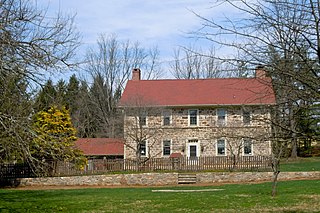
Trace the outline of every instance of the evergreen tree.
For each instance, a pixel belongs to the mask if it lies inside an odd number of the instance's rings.
[[[68,83],[66,87],[65,99],[66,105],[70,112],[73,121],[74,116],[73,116],[77,110],[79,104],[77,100],[78,100],[79,96],[79,82],[75,74],[73,74],[70,78]]]
[[[67,90],[67,86],[64,80],[60,79],[56,85],[55,86],[56,93],[54,105],[58,105],[56,106],[62,107],[67,106],[66,94]]]
[[[79,150],[74,149],[74,143],[76,139],[76,130],[72,125],[70,116],[68,111],[64,108],[58,109],[55,105],[46,110],[36,113],[33,119],[33,128],[37,136],[33,141],[30,150],[32,151],[32,155],[40,161],[38,162],[48,162],[53,161],[53,162],[69,160],[67,161],[76,161],[80,165],[85,164],[85,159]]]
[[[55,105],[55,99],[57,95],[57,92],[55,88],[51,79],[49,79],[45,84],[37,95],[34,107],[36,112],[38,112],[42,110],[45,110],[49,108],[53,105]]]

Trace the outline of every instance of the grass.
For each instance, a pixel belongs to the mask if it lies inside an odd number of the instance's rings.
[[[152,188],[109,188],[50,190],[20,190],[4,189],[0,190],[0,212],[320,212],[320,180],[306,180],[302,181],[292,181],[280,182],[278,186],[278,196],[275,198],[271,198],[271,183],[253,184],[246,184],[238,185],[234,184],[218,186],[209,186],[205,187],[195,186],[162,187],[157,189],[223,189],[222,191],[200,192],[175,192],[171,193],[159,192],[152,192]]]
[[[292,160],[294,159],[283,160],[280,166],[281,171],[286,172],[305,171],[320,171],[320,157],[311,157],[309,158],[299,158]]]

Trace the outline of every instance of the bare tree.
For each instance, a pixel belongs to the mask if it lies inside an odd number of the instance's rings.
[[[139,43],[121,42],[114,36],[109,36],[101,35],[97,42],[97,49],[90,49],[87,54],[87,70],[93,81],[90,91],[90,98],[91,106],[94,107],[95,114],[93,115],[96,121],[95,122],[99,124],[97,135],[102,135],[106,137],[116,137],[111,130],[115,124],[118,128],[120,124],[114,123],[114,121],[119,121],[118,114],[116,111],[116,106],[123,90],[126,82],[131,77],[132,69],[138,67],[146,70],[145,74],[142,78],[149,79],[154,79],[160,77],[161,71],[158,62],[158,49],[146,50],[141,47]]]
[[[195,79],[218,78],[235,76],[234,71],[230,72],[230,68],[224,67],[222,63],[215,59],[215,53],[214,48],[210,49],[208,53],[205,53],[200,50],[193,48],[194,47],[188,48],[182,47],[174,51],[174,61],[170,65],[173,76],[178,79]]]
[[[222,58],[223,57],[215,57],[215,59],[229,62],[233,65],[238,64],[245,64],[249,69],[262,64],[273,81],[273,87],[276,93],[277,104],[274,109],[273,118],[270,122],[273,122],[273,133],[271,137],[273,144],[274,185],[273,196],[276,194],[276,183],[279,172],[279,162],[284,153],[285,145],[290,144],[292,151],[292,156],[296,156],[296,144],[300,136],[306,135],[297,128],[298,113],[299,109],[312,107],[315,102],[319,101],[320,79],[319,67],[320,57],[320,36],[319,29],[320,7],[319,1],[307,0],[300,1],[292,0],[271,1],[267,0],[252,1],[248,2],[243,0],[237,1],[222,0],[216,2],[216,7],[228,7],[237,10],[239,16],[226,17],[224,20],[210,19],[196,14],[202,21],[202,25],[201,30],[195,32],[196,36],[210,41],[217,45],[230,49],[236,54]]]
[[[0,120],[0,131],[2,132],[0,140],[0,162],[27,161],[32,165],[36,165],[36,160],[32,155],[29,149],[29,141],[36,135],[31,131],[30,124],[30,117],[32,112],[26,106],[24,112],[21,100],[9,96],[4,97],[1,95],[8,95],[9,88],[18,92],[25,98],[28,98],[28,92],[27,88],[32,84],[39,83],[39,78],[49,71],[56,71],[72,65],[71,60],[75,50],[79,44],[79,35],[75,32],[73,22],[74,16],[63,16],[59,14],[55,17],[50,17],[46,16],[46,11],[38,9],[31,1],[21,0],[0,0],[0,47],[0,90],[1,102],[6,100],[6,104],[1,103]],[[8,85],[11,78],[16,78],[13,87]],[[23,82],[26,88],[22,90],[19,82]],[[10,108],[22,109],[13,111]],[[11,143],[5,143],[10,139]]]
[[[152,107],[156,105],[147,102],[138,96],[134,96],[123,105],[121,107],[124,113],[124,131],[125,143],[126,147],[130,149],[133,153],[129,157],[138,159],[139,160],[143,159],[147,160],[161,153],[162,149],[158,154],[157,150],[153,149],[155,145],[158,145],[162,135],[161,122],[159,119],[161,116],[162,111],[161,107]]]

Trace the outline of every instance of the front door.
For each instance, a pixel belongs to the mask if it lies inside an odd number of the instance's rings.
[[[189,157],[192,158],[196,158],[197,156],[197,146],[195,145],[190,145],[189,148]]]

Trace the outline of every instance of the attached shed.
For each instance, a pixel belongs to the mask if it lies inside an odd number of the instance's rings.
[[[88,157],[90,159],[123,159],[124,157],[124,143],[123,139],[115,138],[79,138],[75,143],[76,147],[81,150],[83,151],[84,155]]]

